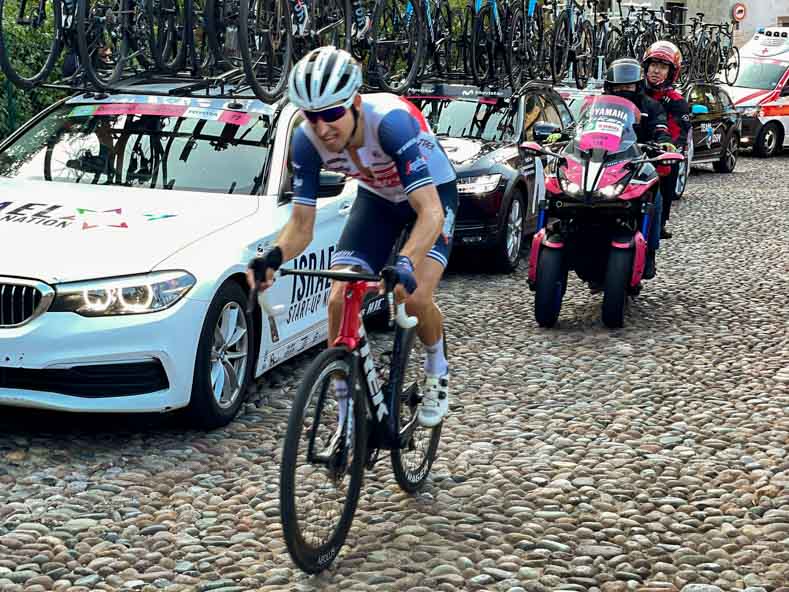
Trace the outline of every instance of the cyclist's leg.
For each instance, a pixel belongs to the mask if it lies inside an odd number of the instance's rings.
[[[357,267],[369,273],[379,273],[386,263],[405,223],[397,205],[381,198],[360,186],[357,195],[332,258],[331,269]],[[338,335],[342,317],[345,288],[345,283],[333,281],[329,299],[328,314],[328,339],[330,347]]]
[[[407,301],[405,306],[410,314],[419,317],[418,334],[425,347],[427,355],[425,362],[425,384],[423,404],[419,412],[420,423],[427,427],[435,426],[443,420],[448,408],[449,386],[449,366],[445,356],[443,324],[443,316],[434,299],[434,295],[442,277],[451,252],[453,231],[458,202],[456,181],[437,186],[437,190],[443,206],[445,219],[444,227],[435,244],[426,257],[415,269],[417,288]]]

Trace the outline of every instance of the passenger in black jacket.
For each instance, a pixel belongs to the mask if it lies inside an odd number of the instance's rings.
[[[621,59],[613,62],[607,70],[604,85],[604,93],[617,96],[628,100],[635,104],[641,111],[641,120],[635,127],[638,143],[654,142],[660,144],[665,150],[675,152],[676,148],[668,131],[667,118],[662,106],[645,94],[643,69],[638,61],[633,59]],[[655,258],[660,239],[662,215],[662,196],[659,189],[655,199],[651,228],[649,232],[647,258],[643,278],[648,279],[654,278],[656,271]]]

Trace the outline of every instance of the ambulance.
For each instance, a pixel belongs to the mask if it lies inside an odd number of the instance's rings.
[[[736,109],[743,115],[741,140],[740,145],[744,148],[752,148],[756,156],[770,157],[779,152],[783,146],[789,146],[789,27],[769,27],[759,29],[752,39],[740,50],[740,69],[737,79],[733,85],[725,87],[735,104]]]

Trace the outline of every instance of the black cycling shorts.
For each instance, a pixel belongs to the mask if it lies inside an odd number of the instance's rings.
[[[351,265],[360,266],[369,273],[378,274],[387,263],[396,242],[404,230],[416,220],[416,213],[407,200],[399,203],[394,203],[380,197],[360,186],[357,195],[335,251],[332,257],[332,265]],[[441,234],[427,256],[437,261],[446,267],[451,250],[454,225],[458,204],[456,180],[436,186],[444,211],[444,226]]]

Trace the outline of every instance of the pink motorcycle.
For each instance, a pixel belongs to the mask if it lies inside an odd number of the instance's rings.
[[[522,154],[549,157],[545,172],[545,198],[539,202],[538,230],[533,239],[529,261],[528,283],[535,295],[535,318],[541,327],[552,327],[558,319],[570,269],[574,270],[581,279],[603,289],[602,321],[609,328],[623,327],[626,300],[640,291],[659,180],[655,165],[685,160],[681,154],[664,152],[652,144],[638,144],[634,126],[640,121],[641,112],[632,102],[617,96],[604,95],[585,98],[575,129],[575,136],[558,153],[533,142],[521,144]]]

